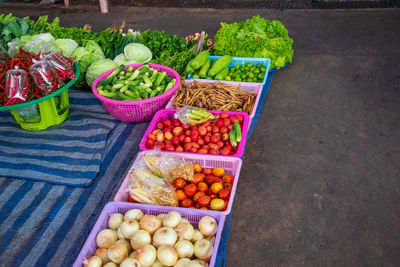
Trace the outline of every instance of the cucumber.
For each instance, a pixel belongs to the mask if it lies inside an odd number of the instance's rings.
[[[211,54],[207,51],[204,51],[200,53],[191,61],[190,65],[194,70],[198,69],[204,64],[205,64],[210,55]]]
[[[229,134],[230,142],[233,147],[237,147],[237,143],[235,134],[235,130],[233,129],[231,130],[230,130]]]
[[[215,75],[215,80],[224,80],[225,76],[229,73],[229,71],[228,67],[225,67],[224,69],[219,72]]]
[[[232,56],[226,55],[225,55],[215,61],[211,67],[208,73],[210,76],[214,76],[219,72],[223,70],[224,68],[228,66],[232,59]]]
[[[235,122],[233,125],[233,130],[234,128],[235,132],[236,141],[239,142],[241,141],[241,136],[242,138],[240,126],[238,122]]]
[[[207,73],[211,65],[211,62],[208,58],[207,60],[201,67],[199,73],[200,78],[205,78],[207,75]]]
[[[185,73],[191,74],[195,71],[194,70],[191,66],[191,62],[194,60],[189,61],[189,62],[186,67],[185,71],[187,72]]]

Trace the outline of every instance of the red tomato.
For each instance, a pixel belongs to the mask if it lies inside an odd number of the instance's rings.
[[[213,155],[219,154],[219,150],[212,149],[210,150],[209,150],[208,154],[215,154]]]
[[[220,133],[223,134],[228,132],[228,131],[227,127],[224,126],[220,128]]]
[[[188,184],[190,185],[186,185],[184,188],[184,191],[187,196],[189,197],[193,196],[196,192],[197,190],[197,186],[194,184]]]
[[[232,130],[233,126],[232,124],[231,124],[227,126],[228,130]]]
[[[229,199],[230,193],[231,190],[229,189],[225,188],[221,190],[220,190],[218,194],[220,198],[225,200]]]
[[[223,118],[228,118],[231,116],[227,113],[221,113],[220,116],[220,118],[225,119]]]
[[[187,198],[183,190],[180,189],[176,191],[176,195],[177,195],[179,201],[181,201]]]
[[[199,132],[196,130],[192,130],[191,134],[190,136],[193,142],[196,142],[199,138]]]
[[[165,127],[171,126],[172,125],[172,121],[166,118],[163,118],[161,121]]]
[[[208,126],[206,127],[208,132],[211,132],[212,130],[212,126]]]
[[[186,185],[187,184],[186,180],[182,179],[183,178],[179,178],[175,180],[174,183],[177,187],[183,189]]]
[[[173,137],[172,137],[171,141],[173,145],[178,146],[180,144],[179,137],[175,136]]]
[[[209,146],[209,148],[213,150],[218,150],[219,148],[219,146],[217,144],[211,143],[207,145]]]
[[[211,136],[206,135],[204,138],[204,142],[206,143],[210,143],[211,141]]]
[[[217,143],[218,149],[222,149],[224,147],[224,143],[221,141],[220,141]]]
[[[191,127],[192,132],[193,131],[197,131],[198,129],[199,128],[195,125]]]
[[[192,142],[192,147],[195,148],[199,149],[200,147],[200,145],[198,143]]]
[[[189,128],[190,127],[186,124],[181,124],[181,126],[183,129],[184,130],[188,130]]]
[[[219,127],[223,127],[224,125],[224,121],[222,119],[218,119],[215,123],[216,126]]]
[[[197,173],[201,173],[202,171],[202,167],[199,165],[201,164],[195,163],[193,166],[194,171]]]
[[[173,118],[172,120],[172,124],[174,127],[181,126],[181,122],[177,119]]]
[[[170,151],[175,151],[175,147],[171,144],[166,144],[165,146],[165,150]]]
[[[198,184],[198,183],[203,181],[205,176],[204,174],[200,173],[195,173],[193,177],[193,182],[194,184]]]
[[[244,117],[240,114],[239,114],[234,115],[237,117],[240,123],[242,123],[244,121]]]
[[[204,179],[204,182],[208,184],[209,185],[213,184],[214,182],[214,180],[216,177],[210,174],[208,175],[206,175]]]
[[[233,188],[232,187],[232,184],[230,183],[224,183],[224,188],[229,189]]]
[[[185,136],[186,135],[183,134],[179,135],[179,141],[182,142],[184,141],[185,137]]]
[[[232,184],[234,179],[234,177],[232,175],[226,174],[222,177],[224,183],[228,183]]]
[[[179,145],[179,146],[176,147],[175,151],[180,152],[184,152],[184,151],[183,147]]]
[[[208,190],[208,185],[204,182],[199,182],[197,185],[198,191],[207,192]]]
[[[191,138],[187,136],[186,138],[185,136],[184,143],[186,144],[187,143],[191,143],[192,142]]]
[[[205,192],[201,191],[198,191],[198,193],[197,191],[193,197],[193,199],[196,203],[201,197],[206,195]]]
[[[215,194],[209,194],[209,195],[211,199],[212,200],[217,198],[219,197]]]
[[[195,153],[199,152],[198,151],[198,149],[196,148],[192,148],[190,152]]]
[[[224,148],[221,150],[221,154],[225,155],[229,155],[230,154],[230,150],[228,150]]]
[[[227,133],[223,133],[221,137],[223,139],[221,140],[227,141],[225,140],[229,140],[229,133],[225,132]]]
[[[232,124],[236,122],[239,122],[239,119],[237,117],[233,116],[229,118],[232,123]]]
[[[186,130],[185,133],[186,136],[190,137],[192,131],[190,130]]]
[[[220,116],[219,114],[215,114],[214,116],[216,120],[218,120]]]
[[[209,150],[209,145],[203,145],[201,148],[208,150]]]
[[[164,133],[164,138],[167,140],[172,140],[173,136],[171,132],[169,131]]]
[[[176,136],[178,136],[182,134],[183,132],[183,128],[180,126],[176,127],[172,130],[172,133]]]
[[[223,120],[225,128],[226,127],[231,124],[231,121],[227,118],[224,118]]]
[[[150,149],[153,149],[155,145],[155,140],[153,139],[148,139],[146,142],[146,147]]]
[[[212,135],[211,140],[212,143],[218,143],[220,141],[221,137],[222,136],[218,133],[214,133],[216,134]]]
[[[207,175],[211,175],[212,173],[212,169],[208,168],[206,168],[202,170],[203,174]]]
[[[163,123],[159,122],[156,124],[157,129],[163,129],[164,127]]]
[[[215,126],[212,127],[212,132],[215,133],[219,133],[219,127]]]
[[[210,203],[211,201],[211,197],[209,196],[205,195],[201,197],[200,197],[197,202],[197,204],[201,207],[207,207]]]
[[[156,140],[156,135],[154,134],[149,134],[148,137],[148,139],[151,139]]]
[[[170,132],[174,129],[171,127],[167,127],[162,130],[164,134],[168,132]]]
[[[202,139],[198,139],[197,142],[200,146],[203,145],[204,145],[205,141]]]
[[[136,202],[129,194],[128,199],[127,201],[132,203],[136,203]]]
[[[202,148],[198,150],[198,153],[205,154],[209,153],[207,152],[209,151],[203,148]]]
[[[207,121],[203,123],[203,124],[201,125],[206,127],[210,125],[211,124],[210,121]]]
[[[155,145],[155,147],[160,148],[158,149],[163,150],[165,145],[164,144],[163,142],[156,142]]]
[[[192,148],[192,143],[186,143],[184,146],[184,151],[189,152]]]
[[[192,199],[187,198],[185,199],[181,202],[181,206],[183,207],[190,208],[188,207],[193,207],[194,203]]]
[[[199,134],[202,136],[206,135],[207,131],[207,128],[206,127],[202,125],[202,127],[201,125],[198,129]]]

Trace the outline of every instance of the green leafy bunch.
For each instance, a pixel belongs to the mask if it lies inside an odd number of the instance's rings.
[[[215,37],[215,42],[214,46],[216,55],[229,55],[241,57],[252,57],[271,58],[271,64],[270,69],[278,69],[282,67],[287,63],[292,63],[293,51],[292,47],[293,41],[288,35],[288,31],[281,22],[276,20],[270,21],[258,16],[254,16],[253,18],[237,23],[228,24],[222,22],[221,27],[218,31]]]
[[[8,47],[7,43],[15,39],[30,33],[32,27],[34,23],[29,17],[22,18],[14,17],[11,13],[7,15],[1,14],[0,17],[0,45],[5,48]]]
[[[171,35],[163,31],[152,30],[148,30],[141,33],[141,43],[147,46],[152,52],[154,58],[158,58],[161,54],[161,53],[165,51],[170,51],[167,53],[173,53],[182,51],[187,50],[188,46],[187,41],[183,38],[178,37],[175,35]]]

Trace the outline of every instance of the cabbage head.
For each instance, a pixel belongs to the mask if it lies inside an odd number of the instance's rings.
[[[54,42],[55,45],[60,48],[64,56],[69,57],[71,56],[74,50],[78,47],[78,43],[75,41],[71,39],[56,39]]]
[[[104,59],[95,62],[90,65],[87,70],[86,75],[86,81],[89,86],[92,86],[94,80],[104,73],[110,70],[118,67],[118,64],[113,61],[114,60],[108,59]]]
[[[136,43],[131,43],[127,45],[126,45],[124,49],[124,54],[128,61],[134,61],[138,63],[144,63],[150,61],[152,58],[152,54],[149,48],[146,46],[142,44]]]

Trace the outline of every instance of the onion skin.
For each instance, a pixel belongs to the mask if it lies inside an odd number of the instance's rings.
[[[161,221],[157,216],[151,215],[145,215],[141,218],[140,223],[140,228],[147,231],[151,235],[153,235],[161,226]]]
[[[193,238],[194,232],[194,227],[190,223],[184,222],[183,223],[181,222],[175,229],[175,230],[177,233],[180,240],[184,239],[185,240],[190,240]]]
[[[132,249],[130,243],[130,242],[125,239],[121,239],[123,240],[119,240],[114,244],[120,244],[126,246],[127,250],[128,250],[128,254],[130,253]]]
[[[168,245],[163,245],[159,247],[157,251],[157,258],[160,263],[166,266],[172,266],[177,262],[178,258],[178,256],[176,252],[172,246]]]
[[[191,261],[190,259],[186,258],[182,258],[178,260],[174,266],[175,267],[184,267],[188,266],[186,264],[190,263]]]
[[[121,228],[119,227],[117,231],[117,236],[119,240],[126,240],[124,236],[121,232]]]
[[[119,213],[109,214],[108,226],[110,229],[117,230],[122,222],[123,222],[123,215]]]
[[[151,237],[149,233],[147,231],[143,230],[140,230],[136,231],[130,240],[131,245],[134,250],[136,250],[143,246],[143,245],[150,244],[151,242]]]
[[[165,217],[166,219],[167,214],[162,213],[156,216],[161,220],[162,222]]]
[[[179,224],[181,220],[181,214],[175,211],[172,211],[168,213],[162,221],[164,227],[169,227],[174,228]]]
[[[114,244],[108,248],[107,255],[109,259],[113,262],[118,264],[122,262],[124,259],[128,257],[128,250],[126,246],[122,244]]]
[[[120,228],[119,228],[122,234],[126,239],[130,239],[137,230],[139,230],[140,226],[138,222],[135,220],[128,220],[130,221],[126,221],[122,222]]]
[[[96,256],[93,256],[88,259],[86,259],[83,261],[84,267],[101,267],[102,265],[102,261],[100,257]]]
[[[135,220],[139,221],[142,217],[143,216],[143,212],[139,209],[131,209],[133,210],[129,210],[125,213],[124,218],[124,220]]]
[[[155,262],[150,266],[153,267],[164,267],[164,265],[162,265],[156,258]]]
[[[209,267],[209,265],[207,261],[205,260],[198,259],[194,259],[192,262],[199,264],[201,265],[199,266],[208,267]]]
[[[98,247],[101,248],[108,248],[118,240],[117,232],[115,230],[109,229],[104,229],[97,234],[96,241]]]
[[[175,230],[169,227],[161,227],[154,233],[153,240],[153,245],[157,248],[161,246],[162,245],[169,245],[174,246],[177,240],[177,234]]]
[[[135,260],[137,259],[130,258],[125,259],[122,263],[118,266],[121,267],[142,267],[142,266],[139,261]]]
[[[104,265],[102,266],[105,267],[118,267],[118,265],[112,262],[110,262]]]
[[[99,250],[98,248],[94,254],[94,256],[98,256],[102,261],[102,264],[106,264],[106,263],[110,262],[110,260],[107,255],[107,249],[103,248],[99,248]]]
[[[207,237],[214,236],[218,229],[218,225],[215,219],[209,216],[203,216],[199,222],[198,226],[199,230],[203,235]]]
[[[205,267],[199,263],[195,261],[192,261],[188,263],[184,266],[187,267]]]
[[[130,256],[135,259],[139,261],[142,266],[151,266],[154,262],[156,259],[156,250],[154,246],[148,244],[143,246],[131,254]]]
[[[195,229],[194,232],[193,238],[191,240],[192,243],[194,243],[199,240],[204,238],[203,234],[201,234],[201,232],[197,229]]]
[[[174,248],[176,251],[178,255],[178,258],[191,258],[194,252],[194,247],[191,241],[185,240],[180,240],[175,244]]]
[[[211,257],[213,249],[213,244],[212,246],[211,242],[206,239],[202,239],[198,241],[194,244],[194,253],[196,257],[202,260],[207,260]]]

